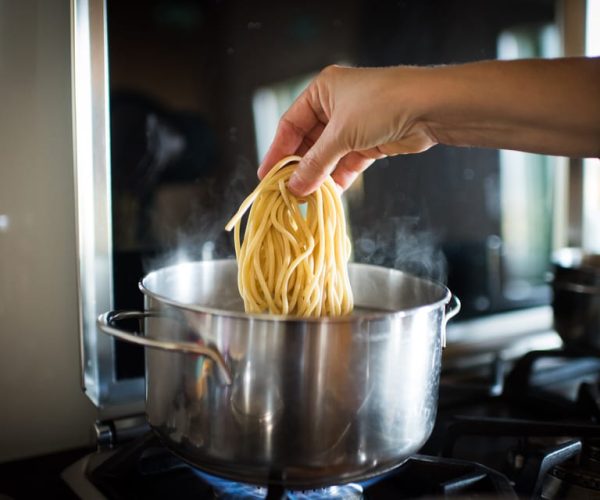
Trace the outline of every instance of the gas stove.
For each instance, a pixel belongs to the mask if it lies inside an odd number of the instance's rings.
[[[600,357],[558,349],[529,352],[514,361],[497,356],[487,363],[444,373],[441,380],[438,418],[431,437],[422,450],[392,471],[367,481],[305,491],[286,491],[281,486],[241,484],[212,476],[194,468],[173,454],[148,430],[122,444],[112,442],[108,448],[88,456],[66,470],[63,477],[75,492],[83,498],[135,499],[172,498],[176,499],[203,498],[303,499],[480,498],[600,498],[600,410],[598,392],[600,377]]]
[[[310,490],[288,491],[277,485],[265,486],[238,483],[215,477],[193,468],[167,450],[152,433],[148,433],[113,453],[98,464],[87,463],[87,475],[88,483],[76,492],[81,496],[87,498],[133,499],[139,498],[152,499],[172,498],[181,499],[293,499],[297,500],[328,499],[390,499],[423,497],[440,497],[486,493],[496,498],[516,498],[511,485],[505,476],[482,465],[467,461],[422,455],[415,455],[393,471],[361,483],[353,483]],[[103,459],[99,456],[95,456],[96,462]]]
[[[558,349],[529,352],[511,363],[497,359],[479,374],[479,382],[442,388],[440,403],[440,416],[433,434],[425,449],[444,457],[475,461],[506,475],[519,498],[600,498],[600,456],[597,451],[600,443],[600,400],[598,391],[600,379],[600,358],[597,354]]]

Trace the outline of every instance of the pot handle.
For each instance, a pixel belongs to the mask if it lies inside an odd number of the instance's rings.
[[[452,293],[449,299],[445,306],[445,311],[443,328],[442,332],[442,348],[446,348],[446,326],[448,321],[457,315],[461,308],[461,303],[457,296]]]
[[[97,320],[98,327],[104,332],[119,339],[149,348],[175,352],[193,354],[206,357],[212,360],[218,368],[219,373],[222,380],[225,385],[231,385],[232,381],[232,376],[221,354],[216,349],[191,342],[169,341],[161,341],[145,337],[143,332],[135,332],[131,333],[118,328],[113,324],[119,321],[131,319],[142,319],[156,317],[165,317],[159,313],[150,311],[110,311],[100,315]]]
[[[457,315],[461,308],[461,303],[457,296],[452,293],[449,300],[445,306],[445,320],[446,322],[453,318],[453,317]]]

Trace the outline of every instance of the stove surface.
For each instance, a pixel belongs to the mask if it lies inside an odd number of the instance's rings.
[[[439,410],[434,431],[422,451],[391,472],[369,481],[307,491],[286,491],[277,486],[265,487],[241,484],[217,478],[191,467],[166,449],[154,434],[150,432],[114,450],[92,454],[64,475],[71,487],[83,498],[138,499],[202,499],[206,498],[307,499],[320,498],[345,499],[458,498],[566,498],[575,497],[600,498],[600,400],[599,396],[600,357],[557,350],[530,352],[515,362],[498,358],[479,368],[444,374],[441,380]]]
[[[161,499],[168,498],[185,500],[190,499],[278,499],[301,500],[324,499],[367,499],[430,498],[470,498],[474,495],[510,499],[517,498],[508,479],[499,473],[479,464],[461,460],[419,455],[415,455],[398,468],[380,477],[360,483],[354,483],[313,490],[287,491],[277,486],[267,487],[237,483],[212,476],[190,466],[169,452],[153,433],[149,433],[113,453],[96,467],[88,462],[86,477],[89,482],[88,487],[93,486],[99,498],[122,499]]]

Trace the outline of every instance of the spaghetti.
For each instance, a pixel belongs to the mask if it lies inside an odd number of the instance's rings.
[[[289,192],[286,185],[301,157],[289,156],[281,160],[270,170],[257,187],[245,200],[225,228],[229,232],[235,227],[234,235],[235,249],[238,265],[238,288],[243,299],[246,312],[255,313],[268,311],[269,313],[307,317],[338,316],[350,313],[353,308],[353,298],[348,275],[347,264],[351,251],[342,203],[333,181],[330,177],[312,194],[301,201]],[[240,234],[242,217],[250,209],[242,243]],[[302,213],[301,206],[306,202],[306,218]]]

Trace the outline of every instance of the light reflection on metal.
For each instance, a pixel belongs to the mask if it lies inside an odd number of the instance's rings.
[[[142,378],[118,381],[115,372],[115,356],[113,339],[97,331],[96,320],[98,314],[113,307],[110,166],[107,40],[106,35],[106,7],[103,0],[72,0],[71,8],[74,150],[78,259],[79,314],[82,373],[82,385],[87,395],[99,409],[99,418],[110,418],[143,410],[144,383]]]

